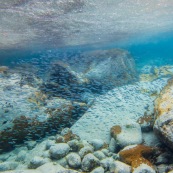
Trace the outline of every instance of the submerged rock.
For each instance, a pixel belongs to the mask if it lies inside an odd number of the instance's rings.
[[[133,169],[138,167],[142,164],[145,164],[151,167],[153,167],[152,163],[148,160],[146,158],[151,156],[152,155],[154,151],[153,148],[147,146],[141,145],[132,145],[127,147],[126,146],[123,150],[122,149],[119,153],[120,160],[132,166]]]
[[[141,128],[139,124],[135,123],[131,124],[123,125],[117,125],[112,127],[110,131],[111,131],[111,135],[115,140],[116,142],[116,146],[117,145],[122,148],[126,146],[137,144],[141,144],[142,142],[142,137]]]
[[[60,144],[56,144],[50,148],[50,153],[51,157],[56,159],[60,159],[68,154],[70,149],[69,145],[65,143],[58,143]]]
[[[157,99],[155,101],[155,116],[156,118],[154,126],[154,130],[156,134],[161,140],[163,142],[170,148],[173,150],[173,79],[171,79],[161,92]]]
[[[42,88],[43,92],[48,92],[55,96],[59,96],[68,99],[74,99],[80,100],[85,93],[102,93],[103,91],[119,85],[126,84],[135,80],[136,76],[135,64],[133,59],[129,52],[119,49],[113,49],[109,50],[100,50],[82,53],[77,56],[73,56],[65,60],[59,61],[53,64],[51,72],[49,78],[45,84]]]

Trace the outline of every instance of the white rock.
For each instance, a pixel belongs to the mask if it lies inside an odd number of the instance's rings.
[[[101,166],[105,169],[104,170],[108,171],[109,170],[111,165],[114,163],[114,159],[110,157],[111,158],[106,158],[100,161]]]
[[[18,154],[16,160],[17,161],[24,161],[27,155],[27,151],[23,150],[21,150]]]
[[[92,154],[88,153],[90,154],[85,155],[82,161],[82,170],[85,171],[90,171],[96,167],[100,165],[100,163],[98,159]]]
[[[94,149],[92,147],[86,146],[87,147],[83,147],[79,152],[80,157],[83,158],[86,154],[91,153],[93,153]]]
[[[124,163],[119,161],[117,161],[113,162],[110,166],[110,172],[123,173],[131,173],[131,167],[128,165]]]
[[[123,148],[127,146],[137,144],[141,144],[142,142],[142,134],[140,125],[137,123],[132,123],[134,124],[129,124],[121,126],[121,131],[118,135],[117,133],[116,140],[117,144],[118,143],[121,148]]]
[[[69,145],[65,143],[61,143],[57,144],[51,147],[49,151],[50,151],[50,153],[51,157],[56,159],[60,159],[68,154],[68,153],[70,149]]]
[[[47,140],[46,145],[46,150],[50,149],[51,146],[55,145],[55,141],[51,140]]]
[[[66,158],[68,163],[70,167],[75,168],[79,168],[81,164],[81,159],[79,155],[75,153],[71,153],[67,155]]]
[[[44,159],[43,157],[36,156],[30,161],[29,168],[34,169],[35,169],[44,164],[50,161],[48,159]]]
[[[40,171],[42,173],[64,173],[65,171],[65,167],[64,169],[61,165],[51,162],[49,163],[47,163],[37,168],[36,170]]]
[[[99,168],[95,168],[92,172],[91,170],[91,173],[104,173],[104,169],[101,167],[97,167]]]
[[[93,153],[95,157],[96,157],[100,160],[105,159],[106,158],[105,154],[101,151],[97,151]]]
[[[156,171],[151,167],[145,164],[141,164],[140,166],[134,169],[133,173],[145,173],[143,172],[148,173],[156,173]]]
[[[98,139],[94,139],[90,142],[94,148],[95,152],[96,151],[102,148],[104,144],[105,144],[103,140]]]
[[[109,151],[114,153],[114,151],[115,153],[118,146],[117,143],[114,138],[111,138],[111,140],[109,144]]]
[[[43,173],[39,171],[34,169],[30,169],[28,170],[20,170],[6,171],[2,173]]]

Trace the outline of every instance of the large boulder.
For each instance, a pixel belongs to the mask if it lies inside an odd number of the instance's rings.
[[[28,73],[28,77],[14,70],[14,72],[10,72],[6,75],[0,75],[0,80],[1,84],[0,89],[0,103],[2,106],[0,110],[0,153],[3,151],[7,151],[13,148],[17,144],[21,143],[26,140],[32,140],[40,139],[49,133],[55,133],[60,128],[69,126],[87,109],[86,104],[77,102],[73,102],[65,99],[54,97],[49,97],[49,95],[44,93],[40,91],[39,86],[41,85],[41,81],[39,85],[38,79],[30,72],[26,72]]]
[[[154,130],[155,132],[161,140],[162,141],[169,147],[172,149],[173,149],[173,79],[172,79],[168,81],[168,83],[161,92],[157,99],[155,101],[155,118],[156,118],[154,126]]]
[[[81,99],[81,95],[87,91],[98,93],[102,92],[102,90],[109,89],[113,87],[131,82],[135,79],[136,75],[135,64],[134,60],[130,54],[130,53],[124,50],[118,49],[113,49],[109,50],[100,50],[81,53],[78,55],[74,55],[70,57],[61,59],[53,64],[51,70],[50,74],[46,82],[42,88],[46,93],[48,88],[50,93],[53,95],[69,98]]]

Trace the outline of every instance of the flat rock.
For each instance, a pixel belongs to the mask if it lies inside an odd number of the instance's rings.
[[[148,82],[140,82],[133,85],[128,85],[116,88],[96,98],[94,103],[78,121],[71,127],[72,131],[83,139],[90,141],[94,139],[101,139],[107,143],[109,143],[110,139],[110,128],[116,124],[120,125],[137,122],[138,119],[143,116],[146,111],[146,107],[148,107],[148,112],[149,114],[154,112],[153,102],[155,98],[150,95],[157,90],[160,91],[166,83],[167,79],[159,79],[150,83]]]

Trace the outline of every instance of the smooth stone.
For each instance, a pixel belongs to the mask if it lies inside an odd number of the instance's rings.
[[[96,157],[100,160],[105,159],[106,158],[105,154],[101,151],[97,151],[93,153],[95,157]]]
[[[65,167],[64,169],[61,165],[51,162],[49,163],[47,163],[37,168],[36,170],[40,171],[42,173],[64,173],[65,171]]]
[[[58,164],[64,167],[64,168],[68,166],[67,159],[65,157],[57,161]]]
[[[28,150],[32,150],[37,144],[37,142],[35,141],[29,141],[28,140],[27,145]]]
[[[89,153],[90,154],[85,155],[82,161],[82,170],[85,171],[90,171],[94,169],[95,167],[100,166],[100,162],[99,161],[93,154]]]
[[[7,162],[9,161],[0,163],[0,171],[5,171],[12,170],[16,169],[19,164],[18,162]]]
[[[23,150],[21,150],[18,154],[16,160],[17,161],[24,161],[27,155],[27,151]]]
[[[82,147],[83,149],[84,145],[82,142],[75,139],[73,140],[72,140],[66,143],[69,145],[71,149],[71,151],[76,152],[78,152]]]
[[[81,164],[81,160],[80,156],[76,153],[71,153],[67,155],[66,158],[68,163],[70,167],[75,168],[79,168]]]
[[[123,148],[130,145],[141,144],[142,142],[142,134],[140,125],[137,123],[131,123],[133,124],[128,124],[120,126],[119,127],[120,129],[118,133],[115,129],[115,134],[113,134],[114,138],[120,147]]]
[[[131,173],[131,167],[128,165],[122,162],[118,161],[114,161],[110,166],[110,172],[113,173],[111,172],[116,173]]]
[[[96,168],[92,171],[90,172],[93,173],[104,173],[104,169],[102,167],[98,167]]]
[[[47,140],[46,145],[46,150],[50,149],[51,146],[55,145],[55,141],[51,140]]]
[[[109,157],[109,150],[107,149],[102,149],[101,151],[108,157]]]
[[[67,134],[72,133],[72,130],[69,128],[64,128],[61,132],[61,136],[63,136]]]
[[[105,144],[103,140],[98,139],[94,139],[90,142],[91,144],[94,148],[95,152],[96,151],[102,148],[104,145]]]
[[[141,164],[140,166],[134,169],[133,173],[141,173],[145,172],[150,173],[156,173],[156,171],[151,167],[146,164]]]
[[[30,163],[28,167],[32,169],[35,169],[44,164],[48,162],[49,162],[49,160],[42,157],[36,156],[30,161]]]
[[[43,173],[39,171],[34,169],[30,169],[28,170],[20,170],[6,171],[2,173]]]
[[[101,166],[105,169],[104,170],[108,171],[109,170],[111,165],[114,163],[114,159],[110,157],[111,158],[106,158],[100,161]]]
[[[109,148],[108,148],[110,152],[114,153],[114,151],[115,153],[118,147],[116,140],[113,138],[111,138],[111,140],[109,144]]]
[[[70,149],[69,145],[65,143],[60,143],[58,144],[57,144],[51,147],[49,151],[50,151],[50,155],[51,157],[56,159],[60,159],[68,154]]]
[[[91,153],[95,152],[93,151],[95,150],[91,147],[87,146],[83,148],[79,151],[79,154],[82,159],[86,154]]]

